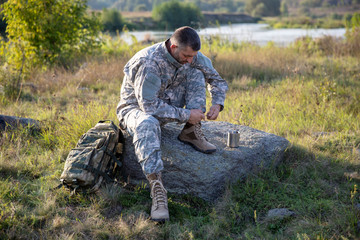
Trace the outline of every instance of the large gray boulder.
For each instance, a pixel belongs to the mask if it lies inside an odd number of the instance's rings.
[[[195,150],[190,146],[179,141],[177,137],[184,125],[175,123],[170,123],[162,127],[162,159],[164,163],[163,180],[166,189],[171,193],[186,194],[190,194],[201,198],[208,201],[214,200],[224,192],[226,183],[231,183],[244,178],[250,174],[255,174],[260,170],[271,167],[276,166],[282,159],[284,152],[289,145],[289,141],[284,138],[245,126],[231,124],[226,122],[203,122],[202,127],[204,134],[210,142],[216,145],[217,151],[212,154],[204,154]],[[130,183],[137,184],[146,179],[138,162],[134,153],[134,149],[131,136],[124,131],[125,141],[125,148],[122,172],[123,176],[130,181]],[[240,146],[236,148],[230,148],[226,146],[226,133],[230,130],[238,130],[240,133]]]

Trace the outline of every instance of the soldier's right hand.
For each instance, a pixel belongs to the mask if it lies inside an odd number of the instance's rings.
[[[194,125],[198,123],[202,120],[205,120],[205,116],[203,112],[201,111],[203,110],[197,109],[192,109],[191,108],[190,117],[188,121],[188,123],[192,124]]]

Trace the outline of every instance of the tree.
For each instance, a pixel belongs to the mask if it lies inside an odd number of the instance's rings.
[[[143,12],[148,10],[146,5],[144,4],[141,4],[137,5],[134,9],[135,12]]]
[[[248,0],[246,1],[245,10],[246,12],[252,14],[257,14],[261,12],[262,12],[262,15],[260,16],[278,16],[280,13],[280,0]]]
[[[320,7],[321,6],[323,1],[321,0],[304,0],[302,1],[301,1],[300,5],[311,8],[318,7]]]
[[[281,4],[280,11],[282,16],[288,16],[289,14],[288,7],[286,3],[287,2],[282,1]]]
[[[109,9],[111,10],[105,9],[104,9],[102,13],[101,21],[103,25],[103,30],[111,32],[122,31],[124,24],[121,14],[118,10],[114,9]]]
[[[89,16],[86,12],[87,8],[87,0],[30,0],[24,1],[14,0],[10,0],[2,5],[5,18],[8,25],[6,31],[8,35],[8,41],[5,48],[6,60],[10,67],[21,75],[22,71],[39,65],[43,66],[47,66],[59,63],[65,65],[76,56],[90,51],[99,44],[97,37],[100,30],[100,24],[97,18],[93,15]]]
[[[252,12],[251,15],[255,17],[259,17],[264,16],[266,15],[266,11],[267,11],[266,7],[264,3],[260,3],[258,4],[257,4],[255,8]]]
[[[154,20],[158,22],[165,27],[170,30],[186,25],[188,26],[197,27],[200,21],[201,22],[203,17],[199,8],[194,5],[190,3],[182,3],[175,0],[171,0],[173,1],[163,3],[155,7],[152,12],[152,16]]]

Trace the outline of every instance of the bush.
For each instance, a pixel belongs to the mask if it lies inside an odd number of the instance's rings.
[[[280,15],[280,0],[248,0],[246,1],[245,10],[246,12],[252,14],[257,14],[261,13],[262,15],[260,16],[276,16]]]
[[[303,6],[312,8],[316,7],[320,7],[322,4],[322,0],[303,0],[300,4]]]
[[[122,18],[121,14],[118,10],[114,9],[107,10],[109,9],[104,9],[102,13],[101,21],[103,26],[103,30],[106,31],[111,32],[122,31],[122,30],[124,26],[124,22]]]
[[[255,17],[260,17],[266,15],[267,10],[265,4],[263,3],[259,3],[261,4],[256,5],[255,9],[253,10],[251,15]]]
[[[21,72],[32,68],[36,66],[47,66],[57,64],[68,65],[68,62],[80,54],[87,53],[95,47],[99,45],[97,39],[100,28],[100,24],[94,15],[90,16],[86,13],[87,7],[86,0],[32,0],[24,1],[10,0],[2,5],[5,18],[8,25],[7,32],[9,41],[6,43],[6,47],[2,54],[6,54],[6,61],[13,70]]]
[[[135,12],[143,12],[148,10],[146,5],[144,4],[141,4],[137,5],[134,9]]]
[[[356,13],[352,16],[351,21],[347,21],[346,26],[347,31],[346,32],[346,38],[347,48],[350,54],[351,53],[352,55],[359,56],[360,54],[360,13]]]
[[[179,27],[187,25],[188,26],[197,27],[202,20],[203,17],[201,13],[200,9],[193,4],[187,3],[182,3],[176,0],[172,0],[172,1],[161,4],[156,6],[152,12],[152,16],[155,21],[159,22],[162,26],[169,30],[175,29]]]

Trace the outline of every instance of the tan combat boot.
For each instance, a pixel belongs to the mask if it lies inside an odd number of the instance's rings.
[[[161,173],[156,174],[155,173],[147,175],[147,178],[150,183],[151,193],[152,202],[151,213],[151,219],[154,221],[159,222],[163,222],[169,220],[168,201],[167,196],[167,192],[163,185],[161,178]]]
[[[200,123],[193,125],[189,123],[186,123],[182,131],[178,137],[179,140],[185,143],[189,144],[197,150],[201,152],[209,154],[215,152],[216,150],[216,146],[208,142],[201,130],[201,123]]]

